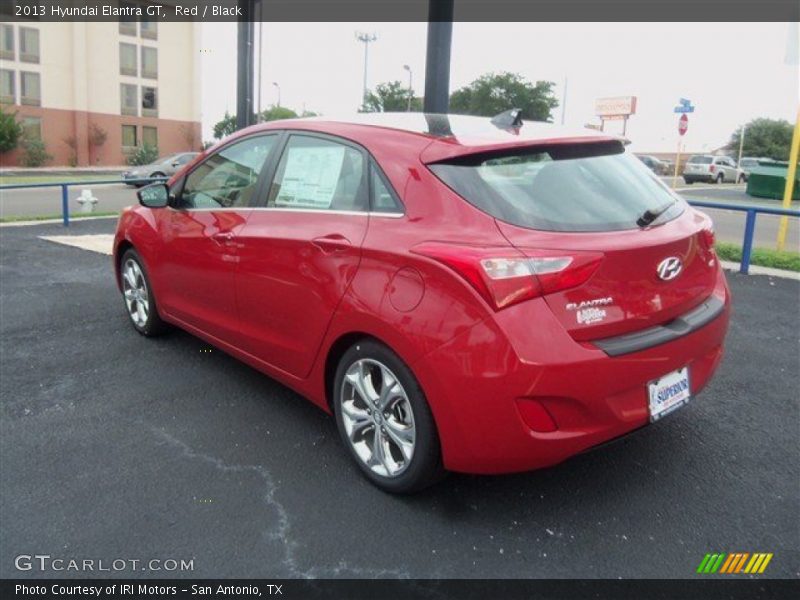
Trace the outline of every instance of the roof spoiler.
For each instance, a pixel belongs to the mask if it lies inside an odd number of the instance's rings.
[[[522,110],[518,108],[514,108],[501,113],[491,118],[491,123],[500,129],[517,131],[522,127],[523,123],[521,115]]]

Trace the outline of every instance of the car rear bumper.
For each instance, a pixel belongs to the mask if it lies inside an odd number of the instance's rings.
[[[730,297],[722,273],[713,296],[725,306],[714,318],[692,332],[643,350],[612,357],[589,342],[575,342],[547,313],[545,303],[529,333],[509,329],[502,312],[474,326],[413,365],[427,394],[439,429],[445,465],[449,470],[474,473],[500,473],[530,470],[556,464],[576,454],[641,428],[650,422],[647,383],[688,365],[692,398],[705,387],[720,362],[729,321]]]
[[[706,174],[689,174],[683,173],[683,179],[687,182],[696,182],[701,181],[706,182],[710,182],[714,181],[714,176],[708,173]]]

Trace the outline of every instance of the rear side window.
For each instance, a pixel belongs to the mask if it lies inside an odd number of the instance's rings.
[[[649,224],[657,224],[673,218],[682,212],[684,205],[634,156],[626,153],[619,142],[553,146],[496,155],[471,157],[430,165],[431,170],[446,184],[471,204],[497,218],[515,225],[532,229],[569,232],[635,229],[641,225],[636,223],[648,213],[659,215],[657,219],[647,218]]]
[[[713,159],[709,156],[692,156],[688,161],[689,163],[696,164],[711,164]]]
[[[358,149],[337,142],[310,136],[294,135],[289,138],[276,172],[270,192],[267,206],[276,208],[354,211],[366,211],[368,207],[368,191],[366,185],[364,156]]]
[[[372,163],[370,166],[370,179],[372,202],[371,211],[381,213],[402,213],[403,209],[399,201],[376,167]]]

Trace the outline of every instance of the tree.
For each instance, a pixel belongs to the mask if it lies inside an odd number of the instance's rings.
[[[128,164],[133,166],[146,165],[153,163],[158,157],[158,148],[149,144],[144,144],[136,148],[136,149],[127,159]]]
[[[484,74],[473,82],[453,92],[450,97],[450,112],[483,116],[493,116],[514,108],[521,109],[523,119],[539,121],[551,121],[551,110],[558,106],[558,101],[553,94],[554,82],[540,81],[532,84],[520,75],[507,72]]]
[[[413,97],[413,90],[405,86],[399,81],[379,83],[373,91],[369,91],[364,104],[361,109],[362,112],[404,112],[408,110],[409,97],[411,97],[411,111],[422,111],[422,103],[421,99]]]
[[[226,109],[223,119],[213,126],[213,135],[215,139],[221,139],[236,132],[236,115],[230,115]]]
[[[16,148],[20,141],[23,135],[23,128],[21,124],[17,119],[16,112],[12,113],[5,112],[0,106],[0,153],[4,153]]]
[[[216,123],[213,127],[213,134],[214,138],[219,140],[232,134],[237,130],[236,121],[236,115],[230,115],[227,110],[222,120]],[[274,106],[261,112],[260,122],[264,122],[282,119],[297,118],[298,114],[293,110],[285,107]],[[314,116],[314,113],[304,113],[304,116]]]
[[[745,125],[744,145],[742,151],[743,156],[763,158],[771,158],[776,160],[787,161],[789,157],[793,128],[789,121],[764,118],[758,118],[751,121]],[[733,156],[738,156],[742,127],[739,127],[732,135],[726,149]]]
[[[297,118],[298,114],[294,111],[285,107],[273,106],[266,110],[262,111],[260,120],[263,122],[284,119]]]

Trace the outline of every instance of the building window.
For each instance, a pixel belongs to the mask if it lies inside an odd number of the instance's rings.
[[[156,87],[142,86],[142,116],[154,117],[158,117],[158,104],[157,91]]]
[[[0,103],[11,104],[16,104],[15,83],[15,71],[3,69],[0,69]]]
[[[21,72],[20,76],[21,86],[21,93],[20,104],[24,105],[37,106],[41,106],[41,94],[40,77],[39,73],[27,72]]]
[[[121,16],[119,22],[119,34],[128,35],[136,36],[136,22],[134,18],[130,16]],[[120,2],[120,9],[133,8],[133,4],[129,2]]]
[[[158,35],[157,22],[148,20],[142,20],[140,23],[140,34],[142,38],[151,39],[157,39]]]
[[[15,53],[14,30],[13,25],[9,24],[0,24],[0,59],[11,60],[15,60]]]
[[[142,126],[142,140],[144,145],[150,146],[157,149],[158,147],[158,136],[157,127]]]
[[[141,59],[142,69],[141,76],[147,78],[158,78],[157,53],[157,49],[155,48],[142,46],[141,51]]]
[[[25,138],[29,140],[42,140],[42,126],[40,117],[22,117],[22,126]]]
[[[125,148],[132,148],[138,146],[137,135],[137,129],[135,125],[122,125],[122,146]]]
[[[38,29],[24,27],[20,27],[19,31],[20,57],[20,61],[25,62],[36,63],[40,63],[39,33]]]
[[[134,76],[138,76],[137,61],[137,50],[135,45],[126,43],[120,43],[120,74],[125,75]]]
[[[137,86],[132,84],[123,84],[120,85],[121,101],[121,115],[138,116]]]

